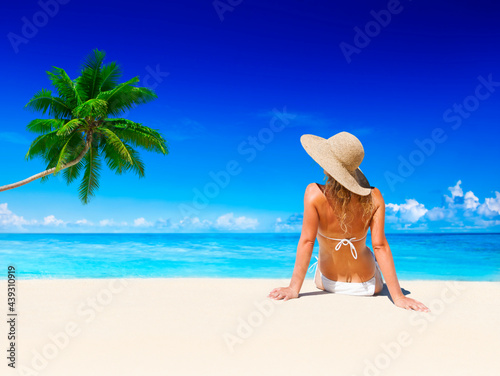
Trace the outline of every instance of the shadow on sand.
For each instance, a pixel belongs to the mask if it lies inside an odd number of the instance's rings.
[[[331,293],[326,291],[320,290],[317,291],[301,293],[300,293],[298,298],[318,295],[331,294]],[[389,291],[386,284],[384,282],[383,288],[381,292],[374,296],[384,296],[388,298],[392,303],[394,303],[391,298],[390,295]],[[405,296],[410,294],[411,292],[403,288],[402,287],[402,292]]]

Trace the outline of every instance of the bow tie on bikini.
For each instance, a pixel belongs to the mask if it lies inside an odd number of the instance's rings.
[[[318,234],[328,239],[338,241],[337,245],[335,247],[335,251],[339,251],[342,246],[345,245],[349,245],[350,247],[351,253],[354,259],[357,259],[357,252],[355,246],[351,243],[353,242],[360,241],[366,238],[367,234],[363,237],[359,239],[354,238],[356,237],[351,238],[347,238],[339,239],[327,237],[319,232],[319,230],[318,229]],[[317,267],[318,259],[315,255],[316,261],[314,264],[312,264],[308,271],[309,272]]]
[[[335,248],[335,251],[338,251],[341,247],[343,245],[349,245],[350,247],[351,253],[354,259],[357,259],[357,252],[355,246],[351,243],[353,242],[360,241],[366,238],[367,234],[363,237],[359,239],[354,238],[356,237],[351,238],[347,238],[339,239],[327,237],[319,232],[319,229],[317,233],[325,238],[338,241],[338,243]]]

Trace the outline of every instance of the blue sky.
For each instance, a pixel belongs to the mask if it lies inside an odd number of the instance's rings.
[[[56,176],[44,183],[37,181],[16,189],[0,193],[0,232],[109,232],[300,231],[304,189],[310,182],[323,182],[322,170],[303,150],[298,139],[306,132],[327,138],[343,130],[355,134],[365,146],[365,159],[361,165],[371,184],[381,189],[387,204],[387,231],[471,232],[500,230],[499,124],[500,80],[500,5],[490,1],[360,1],[355,3],[324,1],[144,1],[140,3],[127,1],[32,0],[5,3],[1,17],[3,87],[0,137],[1,185],[16,182],[45,169],[41,160],[25,161],[24,156],[35,135],[25,131],[29,121],[41,115],[28,112],[23,107],[37,90],[50,87],[45,71],[56,65],[65,69],[74,79],[85,56],[95,47],[107,52],[107,61],[119,61],[124,71],[124,80],[139,75],[143,86],[154,88],[159,99],[130,111],[128,118],[161,131],[168,143],[171,154],[164,156],[142,151],[147,176],[141,180],[133,174],[118,176],[104,168],[97,194],[87,206],[78,200],[78,182],[68,186]]]

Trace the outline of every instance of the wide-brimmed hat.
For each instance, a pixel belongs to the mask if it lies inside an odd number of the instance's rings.
[[[347,132],[341,132],[327,139],[317,136],[309,134],[302,135],[300,139],[302,145],[308,154],[329,174],[345,188],[354,193],[363,196],[369,195],[372,191],[367,179],[361,171],[359,167],[364,157],[364,149],[358,138]]]

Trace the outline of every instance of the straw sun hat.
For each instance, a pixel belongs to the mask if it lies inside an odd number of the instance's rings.
[[[359,168],[364,156],[364,150],[360,141],[353,135],[347,132],[341,132],[327,139],[317,136],[309,134],[302,135],[300,139],[302,145],[308,154],[329,174],[345,188],[354,193],[363,196],[371,194],[371,187],[366,178]]]

